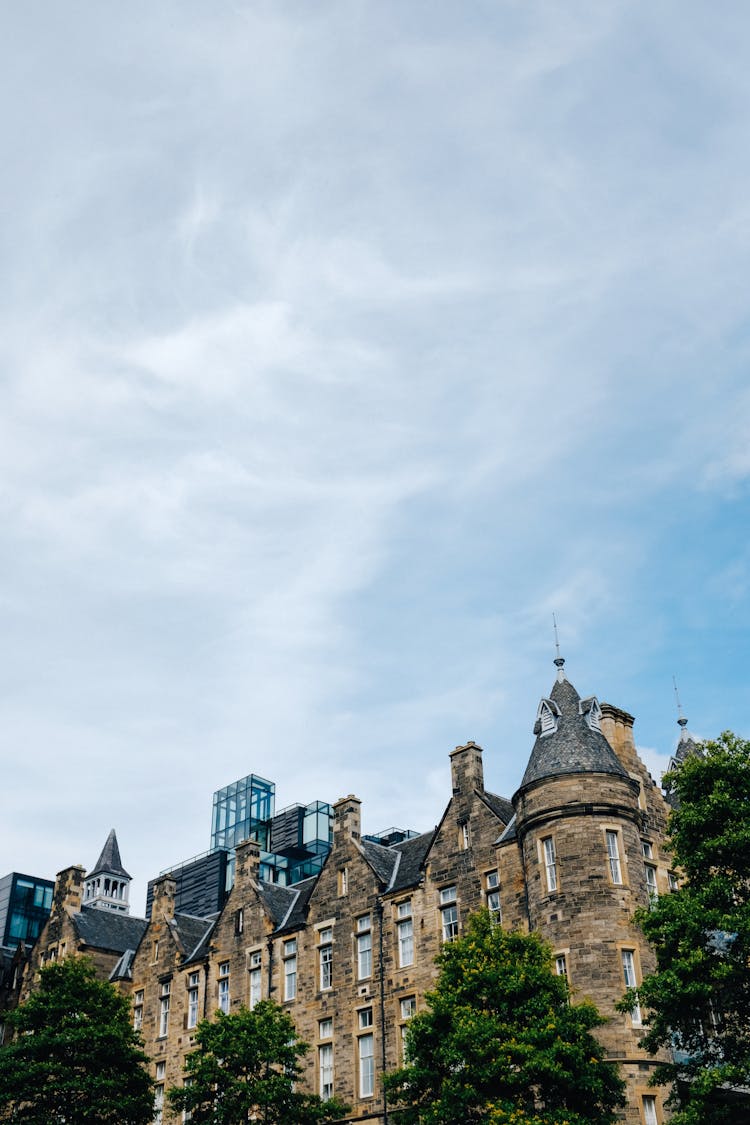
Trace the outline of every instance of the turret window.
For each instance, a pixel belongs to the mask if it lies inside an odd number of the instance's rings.
[[[556,852],[554,838],[550,836],[542,839],[543,855],[547,889],[549,893],[555,892],[558,886]]]
[[[655,865],[645,864],[646,886],[651,904],[655,904],[658,899],[657,874]]]
[[[619,846],[619,835],[617,831],[607,830],[606,835],[606,839],[609,869],[610,877],[613,884],[623,884]]]
[[[635,951],[628,949],[623,949],[621,951],[622,971],[626,989],[633,989],[637,987],[637,977]],[[640,1006],[636,998],[636,1002],[630,1012],[632,1025],[636,1027],[642,1026],[642,1018]]]
[[[642,1099],[643,1117],[644,1125],[658,1125],[658,1121],[656,1099],[655,1095],[644,1095]]]

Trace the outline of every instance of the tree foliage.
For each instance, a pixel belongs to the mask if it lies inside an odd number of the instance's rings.
[[[709,1120],[714,1125],[738,1120],[735,1100],[739,1087],[750,1087],[750,744],[725,731],[717,741],[703,743],[703,754],[691,754],[665,778],[666,787],[678,798],[669,822],[669,841],[683,880],[679,889],[636,916],[656,954],[657,970],[645,977],[638,990],[640,1001],[647,1009],[647,1032],[642,1043],[649,1051],[674,1050],[674,1061],[657,1066],[655,1080],[673,1086],[669,1104],[675,1109],[674,1125],[695,1125]],[[620,1006],[623,1011],[632,1006],[633,994],[629,992]]]
[[[7,1016],[7,1024],[15,1033],[15,1039],[0,1048],[0,1122],[15,1122],[32,1125],[145,1125],[153,1119],[153,1086],[145,1066],[148,1061],[133,1027],[129,1002],[107,981],[99,981],[89,960],[73,956],[42,968],[38,987],[28,1000]]]
[[[393,1121],[401,1125],[465,1125],[478,1121],[504,1125],[604,1125],[614,1120],[614,1110],[623,1103],[623,1085],[613,1065],[604,1061],[602,1047],[591,1032],[604,1022],[592,1004],[571,1004],[565,979],[553,974],[551,950],[538,936],[507,932],[483,911],[471,918],[465,935],[445,946],[438,959],[440,971],[436,987],[427,997],[428,1010],[413,1017],[407,1028],[405,1066],[386,1077],[386,1089],[394,1109]]]
[[[228,1015],[218,1011],[214,1021],[203,1020],[198,1024],[195,1035],[196,1049],[186,1057],[184,1086],[169,1089],[168,1098],[173,1109],[189,1111],[192,1125],[240,1125],[253,1120],[269,1125],[304,1125],[335,1120],[346,1113],[348,1107],[335,1100],[324,1101],[296,1089],[302,1070],[301,1062],[309,1046],[297,1037],[292,1019],[271,1000],[258,1002],[251,1012],[246,1008]]]

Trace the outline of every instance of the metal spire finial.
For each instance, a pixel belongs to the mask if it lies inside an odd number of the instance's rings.
[[[674,689],[678,712],[678,718],[677,722],[680,727],[683,734],[685,733],[685,729],[687,726],[688,720],[683,714],[676,681],[676,678],[673,674],[673,681]]]
[[[565,660],[560,654],[560,650],[557,623],[555,614],[553,611],[553,626],[555,639],[556,657],[554,663],[558,670],[557,675],[558,682],[561,682],[565,680],[564,668]]]

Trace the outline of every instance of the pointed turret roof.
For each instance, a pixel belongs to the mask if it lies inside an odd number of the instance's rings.
[[[688,757],[693,754],[702,755],[703,752],[700,744],[687,729],[687,719],[681,715],[678,720],[678,724],[681,728],[677,746],[670,762],[670,770],[675,765],[681,764]]]
[[[122,865],[119,848],[114,827],[110,832],[97,862],[92,870],[86,876],[87,880],[98,874],[104,873],[128,880],[132,878]]]
[[[688,720],[682,714],[678,697],[679,717],[677,721],[680,728],[680,733],[677,745],[669,761],[667,771],[671,771],[680,765],[688,758],[692,756],[704,757],[704,753],[701,743],[694,738],[687,728]],[[679,800],[675,791],[671,789],[667,794],[667,800],[674,809],[679,808]]]
[[[557,677],[549,696],[541,701],[534,731],[537,736],[519,791],[534,782],[554,776],[573,773],[606,773],[629,777],[611,746],[598,727],[599,705],[594,696],[583,700],[564,674],[564,660],[557,656],[555,663],[558,669]]]

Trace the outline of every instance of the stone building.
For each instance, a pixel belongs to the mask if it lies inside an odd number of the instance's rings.
[[[351,1121],[387,1122],[381,1077],[402,1061],[404,1028],[436,980],[435,958],[443,944],[462,932],[469,914],[484,904],[507,927],[538,931],[553,945],[556,972],[566,975],[575,999],[591,999],[609,1020],[599,1033],[608,1057],[619,1062],[629,1095],[622,1121],[651,1125],[665,1120],[661,1092],[647,1085],[655,1061],[641,1050],[641,1012],[616,1013],[614,1003],[654,965],[652,954],[632,920],[633,911],[674,886],[664,841],[668,804],[635,751],[632,716],[593,697],[581,700],[558,657],[556,680],[537,710],[534,747],[518,789],[510,801],[485,790],[481,748],[472,741],[451,751],[451,795],[436,829],[386,847],[362,836],[359,798],[347,795],[334,805],[333,845],[319,874],[288,887],[262,881],[258,842],[246,840],[237,846],[234,884],[219,914],[200,918],[177,911],[175,881],[168,874],[155,882],[150,920],[139,920],[99,903],[81,904],[82,887],[107,874],[100,861],[86,882],[81,867],[61,872],[49,923],[34,951],[31,969],[52,956],[80,950],[93,953],[98,967],[132,995],[135,1026],[141,1029],[157,1086],[157,1119],[169,1120],[163,1094],[167,1086],[179,1084],[198,1021],[219,1009],[230,1013],[269,996],[289,1011],[302,1038],[312,1045],[306,1060],[306,1084],[324,1097],[334,1094],[352,1106]],[[124,880],[118,856],[103,857],[113,879]]]

